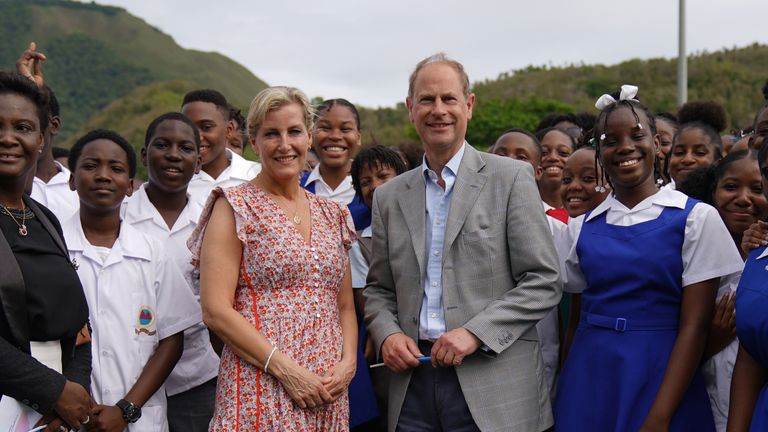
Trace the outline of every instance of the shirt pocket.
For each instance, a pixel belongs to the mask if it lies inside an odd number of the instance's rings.
[[[155,308],[156,303],[153,297],[145,293],[133,293],[131,299],[133,314],[133,331],[135,340],[138,345],[142,363],[142,369],[146,362],[156,349],[159,339],[157,331],[157,323],[158,317]]]

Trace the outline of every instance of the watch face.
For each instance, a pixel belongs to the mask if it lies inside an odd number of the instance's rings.
[[[141,408],[138,407],[132,404],[131,404],[126,408],[125,413],[126,418],[127,416],[127,421],[131,422],[132,423],[136,422],[141,416]]]
[[[117,405],[122,411],[124,420],[129,423],[135,423],[141,416],[141,408],[129,402],[124,400],[119,400]]]

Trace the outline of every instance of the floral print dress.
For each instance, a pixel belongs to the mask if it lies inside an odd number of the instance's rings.
[[[216,198],[224,196],[234,210],[237,236],[244,245],[234,306],[255,328],[283,353],[313,373],[323,374],[341,360],[343,341],[337,299],[341,282],[348,264],[348,250],[355,236],[352,219],[346,208],[307,192],[310,208],[311,237],[309,244],[272,197],[250,182],[230,188],[215,189],[209,198],[196,230],[188,241],[193,253],[193,263],[198,267],[202,239]],[[209,431],[348,431],[349,406],[347,393],[333,403],[303,410],[294,402],[278,380],[242,359],[225,346],[222,353],[217,389],[215,411]]]

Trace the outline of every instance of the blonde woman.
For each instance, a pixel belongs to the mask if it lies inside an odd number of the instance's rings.
[[[252,101],[247,120],[251,143],[262,161],[262,171],[254,180],[236,187],[215,190],[209,199],[197,230],[190,241],[200,273],[204,321],[225,343],[218,382],[216,405],[210,431],[259,430],[341,431],[348,429],[348,406],[347,387],[355,372],[357,331],[349,267],[348,250],[354,238],[352,220],[346,208],[305,191],[299,187],[299,178],[310,145],[313,113],[306,96],[298,88],[272,87],[262,91]]]

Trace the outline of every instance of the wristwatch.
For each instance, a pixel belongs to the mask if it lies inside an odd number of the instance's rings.
[[[122,410],[123,415],[123,419],[129,424],[137,422],[140,418],[142,414],[141,411],[141,407],[134,404],[123,399],[120,399],[115,405]]]

